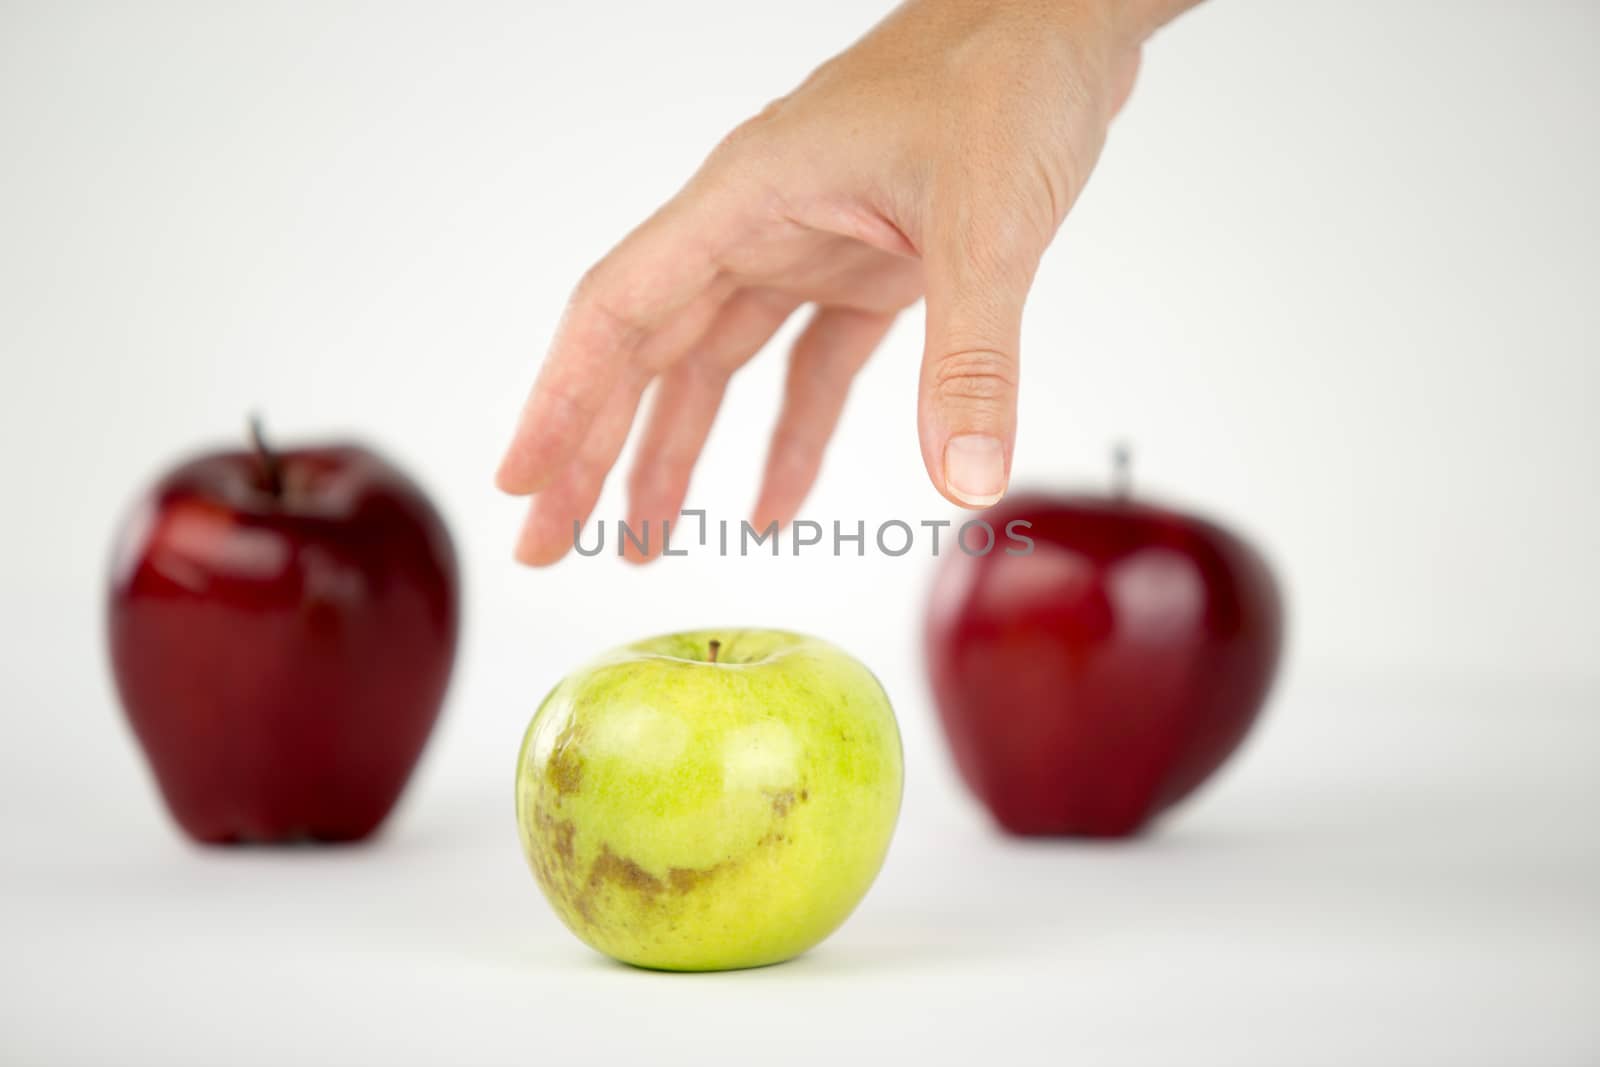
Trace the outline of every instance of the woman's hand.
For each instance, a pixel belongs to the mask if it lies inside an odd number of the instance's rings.
[[[497,476],[502,490],[533,498],[516,554],[526,564],[551,564],[572,546],[574,523],[586,521],[628,435],[647,384],[659,379],[630,480],[629,521],[675,519],[729,379],[802,304],[815,306],[791,353],[785,400],[774,431],[755,517],[758,527],[792,520],[816,476],[852,379],[902,310],[926,296],[926,330],[919,399],[920,446],[931,481],[951,501],[970,508],[993,504],[1006,490],[1015,427],[1021,314],[1036,267],[1098,159],[1108,124],[1131,90],[1144,37],[1185,3],[1101,0],[911,0],[861,40],[724,139],[682,191],[589,271],[576,289]]]

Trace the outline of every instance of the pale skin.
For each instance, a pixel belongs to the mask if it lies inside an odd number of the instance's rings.
[[[630,524],[676,519],[731,375],[758,352],[789,317],[809,307],[808,318],[791,351],[786,387],[753,517],[757,527],[792,521],[815,480],[854,377],[903,310],[924,299],[926,314],[918,413],[921,454],[934,487],[957,506],[980,509],[1001,499],[1009,480],[1015,431],[1022,313],[1038,264],[1093,170],[1111,121],[1131,93],[1144,40],[1196,0],[909,0],[859,41],[723,139],[681,191],[587,272],[573,294],[496,477],[502,491],[532,498],[515,555],[532,566],[554,563],[572,547],[574,524],[587,520],[630,432],[649,385],[655,385],[628,483]]]

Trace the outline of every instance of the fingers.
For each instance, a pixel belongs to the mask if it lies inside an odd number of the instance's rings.
[[[625,444],[643,393],[654,368],[674,363],[710,327],[726,298],[726,287],[715,282],[640,345],[637,357],[589,427],[588,433],[577,452],[552,483],[538,493],[531,504],[515,553],[517,560],[538,567],[556,562],[572,547],[575,525],[581,526],[591,514],[607,477]]]
[[[578,454],[570,460],[555,482],[538,493],[530,505],[515,551],[517,561],[533,566],[545,566],[559,561],[573,545],[574,525],[585,523],[598,499],[605,478],[624,445],[646,383],[644,375],[636,374],[633,380],[618,387],[592,423]]]
[[[679,361],[662,376],[652,401],[650,418],[639,444],[630,481],[629,525],[636,530],[654,530],[648,553],[639,553],[630,542],[627,557],[640,562],[660,553],[662,522],[677,518],[687,493],[693,468],[705,444],[731,374],[755,355],[781,326],[797,305],[796,299],[766,290],[753,289],[741,292],[730,299],[688,357]]]
[[[573,295],[495,479],[502,490],[519,496],[536,492],[551,484],[579,451],[596,421],[655,329],[700,296],[719,276],[706,235],[718,220],[710,217],[698,198],[678,198],[637,229],[588,273]]]
[[[940,217],[948,221],[932,234],[925,255],[927,322],[919,401],[919,428],[924,461],[934,485],[952,502],[971,509],[989,506],[1001,498],[1008,483],[1016,420],[1021,316],[1044,242],[1035,242],[1001,211],[974,216],[972,212],[950,211]]]
[[[755,512],[757,526],[762,529],[774,520],[783,526],[793,519],[818,474],[825,448],[835,429],[853,377],[871,355],[894,321],[895,314],[840,308],[820,308],[794,345],[789,368],[784,405],[772,438],[761,494]]]

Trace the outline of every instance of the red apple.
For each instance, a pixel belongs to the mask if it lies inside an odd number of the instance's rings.
[[[109,598],[109,642],[115,679],[125,710],[174,818],[191,837],[207,843],[358,840],[373,832],[394,806],[435,724],[451,669],[459,624],[456,561],[446,527],[422,491],[396,468],[364,447],[338,445],[272,454],[256,434],[256,448],[201,456],[172,470],[140,501],[118,535]]]
[[[934,585],[926,627],[926,651],[933,692],[960,773],[1002,827],[1017,834],[1116,837],[1132,834],[1193,791],[1236,750],[1261,708],[1279,658],[1284,618],[1276,582],[1261,556],[1239,537],[1210,522],[1124,496],[1014,495],[981,516],[997,533],[993,549],[981,556],[957,549],[944,557]],[[967,539],[975,553],[987,538],[974,530]],[[1033,550],[1025,555],[1021,537],[1032,538]]]

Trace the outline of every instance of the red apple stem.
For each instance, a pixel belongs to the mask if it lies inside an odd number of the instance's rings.
[[[708,662],[713,663],[717,662],[721,644],[719,640],[713,639],[708,642]]]
[[[1119,498],[1125,498],[1131,495],[1132,487],[1132,453],[1131,446],[1126,442],[1118,442],[1113,446],[1112,459],[1112,486],[1114,495]]]
[[[281,464],[278,457],[267,444],[264,435],[262,421],[259,414],[252,414],[249,419],[249,435],[252,447],[260,464],[267,490],[274,497],[282,496],[283,486]]]

